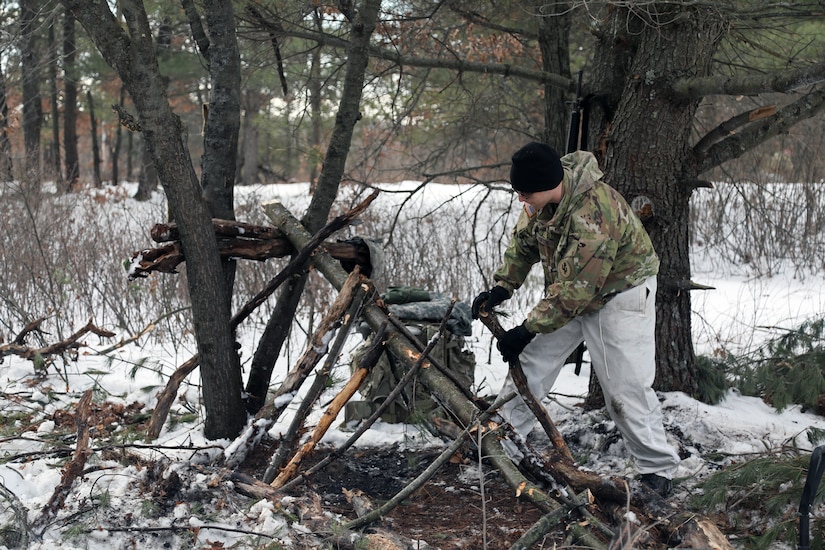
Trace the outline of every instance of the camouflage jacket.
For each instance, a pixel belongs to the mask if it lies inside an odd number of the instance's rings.
[[[511,293],[522,285],[532,266],[541,261],[545,279],[545,296],[528,314],[525,325],[528,330],[538,333],[553,332],[577,316],[597,311],[615,294],[638,285],[647,278],[658,273],[659,261],[648,235],[638,218],[621,195],[601,180],[603,175],[592,153],[580,151],[561,157],[565,175],[563,182],[564,195],[560,204],[549,204],[534,214],[522,212],[505,253],[503,263],[493,276],[496,281]]]

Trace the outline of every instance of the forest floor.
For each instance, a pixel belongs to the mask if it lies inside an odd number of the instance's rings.
[[[372,526],[414,540],[423,541],[432,547],[444,550],[475,549],[485,548],[491,550],[507,549],[544,514],[538,509],[515,496],[514,492],[496,472],[484,467],[484,485],[480,484],[479,465],[473,458],[458,453],[409,498]],[[438,449],[404,449],[394,446],[355,449],[336,459],[295,490],[305,496],[308,491],[319,495],[324,509],[350,520],[357,518],[353,505],[344,492],[361,491],[377,506],[390,499],[430,465],[439,453]],[[261,442],[242,468],[247,473],[260,479],[276,445],[272,440]],[[309,467],[323,458],[333,449],[320,447],[305,466]],[[553,540],[548,540],[540,547],[553,548]]]

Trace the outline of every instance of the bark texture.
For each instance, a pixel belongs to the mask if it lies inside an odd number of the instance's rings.
[[[596,92],[605,108],[597,112],[597,129],[601,132],[594,143],[598,148],[607,181],[621,192],[643,220],[661,260],[657,298],[657,388],[694,393],[697,387],[690,323],[689,200],[693,187],[684,184],[685,168],[691,155],[690,131],[700,100],[674,97],[670,90],[671,83],[679,76],[707,74],[721,34],[721,21],[702,9],[691,10],[688,16],[666,25],[659,25],[625,9],[611,10],[602,31],[595,57],[603,61],[596,76]]]
[[[133,0],[124,1],[120,4],[128,33],[119,25],[106,2],[101,0],[89,1],[69,0],[69,8],[85,29],[109,65],[117,71],[136,107],[147,149],[158,171],[159,179],[166,194],[173,218],[177,221],[187,262],[188,287],[192,305],[194,330],[199,352],[206,412],[204,432],[208,439],[234,437],[242,429],[246,416],[241,397],[242,387],[238,359],[230,329],[230,312],[225,290],[222,267],[208,209],[184,142],[185,131],[180,120],[172,111],[165,93],[166,87],[159,70],[148,19],[141,3]]]
[[[341,99],[335,125],[326,154],[322,171],[309,206],[302,220],[306,227],[314,233],[324,225],[336,196],[339,184],[343,175],[355,125],[360,116],[360,104],[366,71],[369,60],[369,42],[375,26],[381,4],[381,0],[364,0],[359,7],[358,15],[353,22],[347,60],[347,67]],[[285,340],[306,282],[306,274],[301,274],[292,278],[282,291],[253,357],[249,378],[246,387],[247,394],[254,396],[253,410],[263,405],[276,359]]]

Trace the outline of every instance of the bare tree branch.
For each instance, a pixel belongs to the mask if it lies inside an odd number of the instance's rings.
[[[720,165],[729,160],[736,158],[757,145],[786,132],[796,124],[804,120],[808,119],[825,110],[825,89],[818,89],[813,91],[794,102],[777,111],[775,115],[754,122],[710,147],[704,152],[698,151],[694,153],[695,161],[694,166],[697,174],[701,173]]]
[[[468,61],[454,57],[442,59],[431,58],[409,57],[398,51],[369,45],[368,52],[371,57],[388,61],[400,66],[447,69],[459,73],[480,73],[522,78],[556,87],[569,92],[575,92],[575,80],[558,75],[514,65],[502,63],[485,63]],[[320,45],[341,49],[346,49],[350,43],[345,39],[332,35],[294,26],[286,27],[279,22],[267,21],[266,29],[289,37],[298,38],[314,42]]]
[[[803,87],[822,82],[825,78],[825,61],[805,67],[762,75],[720,76],[696,77],[677,80],[672,86],[672,92],[678,97],[687,99],[692,98],[699,98],[711,95],[750,95],[769,92],[775,92],[788,93]]]

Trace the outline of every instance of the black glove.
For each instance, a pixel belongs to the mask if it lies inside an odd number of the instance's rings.
[[[497,346],[502,355],[503,359],[508,363],[518,358],[524,349],[532,340],[535,336],[535,334],[526,329],[523,324],[505,332],[499,340]]]
[[[497,305],[510,298],[509,292],[502,286],[497,285],[488,291],[481,292],[474,300],[472,304],[472,319],[478,319],[480,315],[480,311],[483,305],[486,312],[491,312]]]

